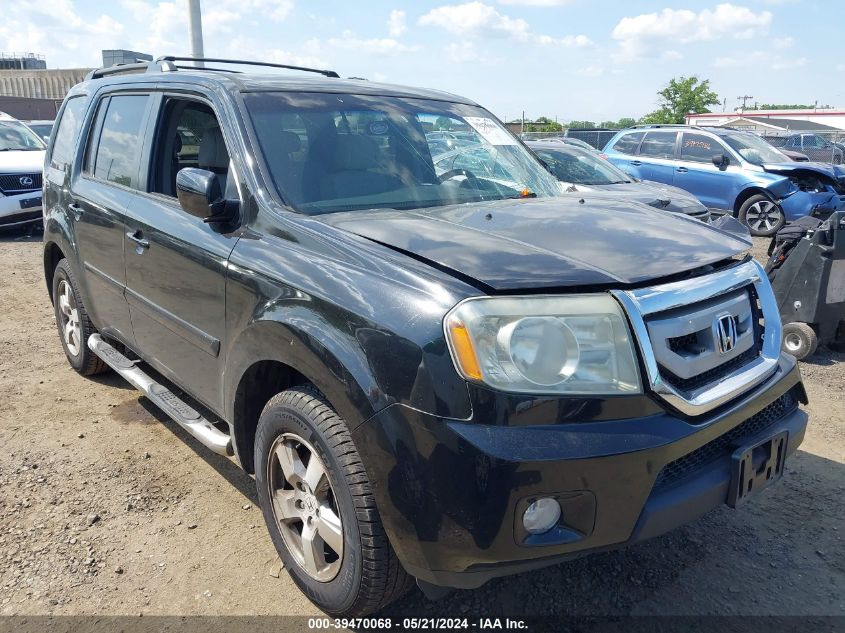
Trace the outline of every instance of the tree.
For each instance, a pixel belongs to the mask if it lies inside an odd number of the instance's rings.
[[[662,123],[677,124],[685,122],[685,115],[691,112],[701,113],[710,111],[708,106],[721,104],[718,93],[713,92],[710,88],[709,80],[700,80],[696,76],[673,78],[665,88],[658,92],[660,108],[642,118],[641,123]]]
[[[433,126],[435,130],[449,130],[451,126],[452,122],[448,117],[440,116],[436,118]]]

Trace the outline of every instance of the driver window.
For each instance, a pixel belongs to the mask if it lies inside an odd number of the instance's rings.
[[[176,176],[179,170],[189,167],[204,169],[216,173],[220,181],[221,191],[226,191],[229,178],[229,154],[225,144],[219,123],[210,107],[204,103],[180,99],[167,99],[164,106],[164,115],[158,128],[153,160],[153,167],[150,191],[172,197],[176,197]]]
[[[713,156],[719,154],[728,155],[727,150],[716,141],[704,135],[691,133],[684,133],[682,139],[680,160],[687,161],[707,163],[711,162]]]

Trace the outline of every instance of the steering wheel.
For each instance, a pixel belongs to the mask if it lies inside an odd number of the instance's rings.
[[[478,190],[482,189],[481,185],[477,177],[471,172],[467,170],[458,168],[449,170],[440,175],[438,179],[441,184],[455,177],[463,175],[466,179],[467,184],[471,187]]]

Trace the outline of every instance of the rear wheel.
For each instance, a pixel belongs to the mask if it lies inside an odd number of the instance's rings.
[[[93,375],[109,370],[108,366],[86,346],[89,336],[96,332],[83,303],[74,275],[66,259],[62,259],[57,265],[53,277],[53,299],[56,322],[60,339],[68,361],[73,368],[82,375]]]
[[[260,417],[255,442],[255,469],[258,492],[265,521],[273,541],[292,579],[313,602],[327,613],[345,617],[361,616],[377,611],[408,591],[414,582],[401,566],[387,539],[376,508],[367,476],[346,424],[334,411],[322,395],[312,387],[303,386],[290,389],[274,396],[265,407]]]
[[[816,333],[810,325],[800,322],[792,322],[783,326],[783,339],[782,350],[794,356],[797,360],[802,360],[812,355],[816,350],[818,346],[818,338]]]
[[[785,216],[781,207],[764,195],[756,194],[745,201],[739,210],[738,219],[749,228],[752,235],[757,236],[772,236],[785,224]]]

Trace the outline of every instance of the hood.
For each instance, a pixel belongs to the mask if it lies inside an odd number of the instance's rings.
[[[746,250],[747,244],[728,233],[714,229],[700,222],[638,204],[605,197],[556,197],[456,205],[406,211],[386,210],[356,211],[314,216],[318,220],[476,280],[497,291],[578,286],[614,286],[638,284],[684,272],[731,257]]]
[[[43,150],[31,151],[26,151],[12,150],[10,151],[0,151],[0,173],[31,173],[36,172],[40,173],[43,170],[45,153]]]
[[[765,164],[761,167],[767,172],[785,176],[795,175],[796,172],[809,171],[824,175],[834,180],[841,182],[845,177],[845,167],[828,163],[814,162],[791,162],[789,163]]]
[[[693,196],[684,190],[672,186],[648,181],[638,181],[634,182],[602,185],[573,185],[577,191],[591,191],[600,192],[627,200],[638,202],[660,209],[671,211],[697,215],[706,211],[706,207]]]

